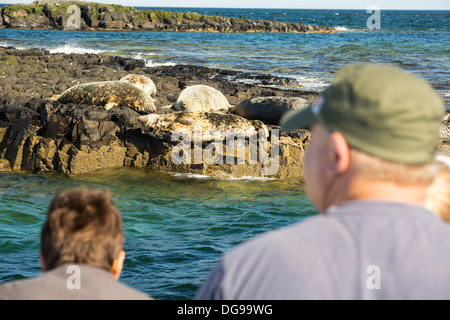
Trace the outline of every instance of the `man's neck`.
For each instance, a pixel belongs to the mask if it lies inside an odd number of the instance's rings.
[[[388,181],[368,181],[360,179],[355,179],[345,184],[346,188],[337,188],[332,192],[330,192],[330,197],[328,197],[326,207],[327,208],[333,205],[338,205],[349,201],[366,200],[372,200],[390,202],[398,202],[421,206],[424,206],[426,195],[426,187],[421,185],[401,185]]]

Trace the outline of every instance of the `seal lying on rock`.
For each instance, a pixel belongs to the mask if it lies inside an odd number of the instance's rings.
[[[156,109],[153,98],[147,93],[134,84],[129,82],[129,80],[94,82],[77,85],[66,90],[58,97],[52,98],[62,103],[71,103],[103,106],[108,110],[116,106],[125,106],[141,113],[150,113],[155,111]]]
[[[282,114],[291,109],[300,109],[305,108],[309,104],[307,100],[296,97],[259,97],[248,99],[239,103],[234,109],[233,113],[250,120],[259,120],[267,124],[278,125]]]
[[[225,96],[221,92],[216,89],[206,85],[194,85],[186,88],[181,92],[177,100],[173,105],[172,108],[177,111],[200,112],[210,112],[222,110],[228,110],[231,106]]]
[[[155,96],[157,91],[156,87],[153,81],[149,78],[143,75],[134,74],[130,74],[120,79],[120,81],[125,81],[135,85],[136,86],[151,96]]]
[[[225,114],[209,112],[185,112],[187,111],[161,115],[153,114],[140,116],[138,119],[146,126],[146,130],[149,135],[157,139],[169,142],[173,142],[172,137],[176,131],[186,133],[193,138],[198,134],[203,142],[210,141],[224,141],[229,136],[233,135],[246,136],[248,137],[257,133],[261,130],[268,136],[268,128],[260,121],[251,121],[233,114]]]

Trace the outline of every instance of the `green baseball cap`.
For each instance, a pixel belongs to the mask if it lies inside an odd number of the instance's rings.
[[[426,81],[399,68],[385,65],[367,64],[355,64],[344,68],[336,74],[330,85],[319,96],[316,103],[305,109],[292,110],[284,114],[279,122],[283,131],[308,128],[315,123],[319,123],[331,132],[340,132],[344,137],[350,146],[374,156],[390,161],[411,164],[423,164],[435,162],[435,154],[439,141],[439,131],[444,113],[444,105],[442,100],[431,86]]]

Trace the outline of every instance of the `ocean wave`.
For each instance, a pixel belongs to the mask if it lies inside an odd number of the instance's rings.
[[[450,98],[450,90],[437,90],[438,92],[442,94],[442,96],[446,98]]]
[[[153,62],[152,60],[148,59],[144,59],[146,68],[147,67],[151,67],[166,66],[176,66],[176,63],[172,62],[161,63]]]
[[[137,55],[133,56],[133,59],[139,60],[143,60],[145,64],[145,67],[150,67],[167,66],[176,66],[176,63],[172,62],[166,62],[162,63],[154,62],[153,60],[144,58],[142,53],[138,53]]]
[[[19,46],[15,46],[10,44],[6,42],[0,42],[0,47],[5,48],[11,48],[11,47],[18,50],[27,50],[28,48],[23,47]]]
[[[186,173],[168,172],[169,175],[175,177],[187,178],[200,179],[222,180],[234,180],[244,181],[253,180],[262,181],[273,180],[277,180],[276,178],[264,177],[260,177],[244,176],[240,177],[226,176],[222,176],[218,177],[214,176],[210,176],[201,174],[190,173]]]
[[[335,26],[337,27],[333,27],[337,30],[343,32],[350,32],[359,31],[361,30],[351,29],[344,26]]]
[[[77,54],[99,54],[105,51],[103,50],[87,48],[80,47],[73,44],[66,44],[64,45],[53,48],[48,49],[51,54],[57,53],[70,54],[72,53]]]
[[[279,180],[275,178],[265,177],[256,177],[248,176],[236,177],[228,176],[230,177],[223,178],[221,179],[230,180],[251,180],[262,181],[275,180]]]
[[[297,75],[293,76],[302,87],[304,89],[314,91],[320,91],[326,87],[327,87],[329,83],[322,79],[312,76],[302,76]]]

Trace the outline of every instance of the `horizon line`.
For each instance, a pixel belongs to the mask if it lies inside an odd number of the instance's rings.
[[[274,8],[252,7],[202,7],[180,6],[146,6],[126,5],[130,7],[154,8],[188,8],[211,9],[246,9],[275,10],[330,10],[367,10],[367,8]],[[380,10],[404,10],[427,11],[425,10],[434,11],[450,11],[450,9],[412,9],[402,8],[392,9],[394,8],[386,9],[380,8]]]
[[[246,9],[269,10],[361,10],[365,11],[368,8],[285,8],[263,7],[215,7],[193,6],[152,6],[138,5],[134,5],[114,4],[119,5],[126,7],[155,8],[188,8],[211,9]],[[380,7],[380,10],[387,10],[396,11],[400,10],[419,11],[450,11],[450,9],[438,9],[412,8],[390,8],[384,9]],[[27,3],[20,2],[16,3],[1,3],[0,1],[0,5],[4,5],[27,4]],[[105,4],[109,3],[96,2],[98,1],[78,0],[81,2],[94,2]],[[65,1],[71,1],[67,0]],[[33,3],[28,3],[29,4]]]

